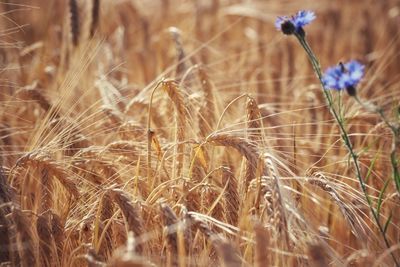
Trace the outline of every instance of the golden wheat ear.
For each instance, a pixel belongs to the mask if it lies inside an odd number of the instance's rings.
[[[198,73],[198,78],[200,82],[203,93],[204,102],[200,108],[198,115],[199,133],[201,136],[205,137],[211,133],[214,129],[216,122],[216,116],[218,116],[216,105],[215,96],[214,92],[216,89],[209,76],[204,65],[200,65],[197,67]]]
[[[183,142],[185,139],[186,134],[187,116],[188,108],[186,102],[180,89],[176,81],[172,80],[166,80],[162,82],[162,87],[169,97],[175,106],[176,116],[176,131],[175,136],[177,144],[176,154],[177,153],[176,161],[177,160],[176,174],[178,177],[181,173],[184,163],[184,149],[185,147]]]
[[[33,87],[27,87],[19,89],[15,94],[18,99],[25,100],[32,100],[38,103],[40,106],[44,111],[48,111],[51,109],[52,105],[46,97],[42,94],[42,90],[40,90],[35,86],[31,86]]]
[[[98,212],[98,220],[97,218],[98,227],[96,228],[97,232],[94,233],[94,238],[97,242],[96,246],[96,250],[102,258],[107,259],[112,252],[113,248],[113,239],[112,235],[113,235],[111,224],[112,224],[112,217],[114,214],[114,206],[112,200],[108,193],[104,193],[99,203]]]
[[[174,266],[177,265],[185,265],[185,259],[187,258],[190,251],[190,240],[188,230],[190,229],[184,229],[184,220],[178,218],[174,211],[167,204],[162,202],[160,205],[160,209],[165,228],[167,243],[167,247],[168,257],[167,261]]]
[[[231,244],[231,243],[213,230],[208,226],[206,222],[199,218],[188,213],[187,217],[190,222],[193,228],[198,230],[205,235],[207,239],[212,245],[216,250],[219,256],[220,260],[222,266],[229,267],[237,267],[241,266],[242,262],[235,248]]]
[[[90,37],[93,37],[98,27],[100,18],[100,0],[94,0],[92,1],[91,16],[90,33]]]
[[[69,0],[69,6],[70,22],[70,26],[72,43],[74,46],[78,46],[79,42],[80,30],[81,32],[80,25],[79,9],[78,5],[77,0]]]
[[[62,167],[59,163],[52,159],[47,155],[41,152],[31,152],[20,158],[17,162],[15,166],[20,167],[27,169],[30,167],[36,168],[47,171],[49,176],[55,177],[63,186],[70,194],[72,196],[79,199],[80,194],[77,185],[76,181],[70,178],[70,176],[63,166]]]
[[[122,212],[126,221],[126,225],[128,232],[132,232],[134,234],[132,238],[134,238],[138,241],[135,246],[135,250],[139,253],[143,252],[144,247],[140,238],[144,233],[143,221],[140,210],[137,205],[133,204],[128,195],[124,191],[117,189],[112,189],[107,192],[111,200],[117,204],[119,208]]]
[[[225,214],[227,218],[227,222],[234,226],[238,226],[239,221],[240,201],[240,196],[238,190],[238,182],[231,168],[226,167],[222,169],[222,181],[226,187],[225,196],[224,194],[225,200]]]

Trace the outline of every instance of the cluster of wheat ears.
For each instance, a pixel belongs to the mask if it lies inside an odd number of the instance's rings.
[[[0,4],[0,163],[0,266],[319,266],[393,266],[400,255],[400,199],[393,181],[390,154],[393,149],[391,132],[376,114],[363,109],[344,93],[334,92],[336,103],[357,155],[369,200],[363,194],[337,125],[331,115],[307,57],[295,40],[279,33],[274,27],[275,17],[306,8],[316,11],[317,19],[307,30],[307,38],[324,66],[354,57],[366,64],[366,75],[358,89],[359,95],[379,106],[392,121],[399,121],[400,79],[399,0],[364,1],[192,0],[91,0],[14,1],[2,0]],[[379,231],[368,202],[376,212],[384,231]]]

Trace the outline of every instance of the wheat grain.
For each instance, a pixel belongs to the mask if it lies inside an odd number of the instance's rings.
[[[44,212],[49,211],[53,204],[52,201],[53,184],[51,179],[49,179],[49,174],[47,169],[43,169],[41,173],[41,192],[40,209],[39,207],[40,212]]]
[[[238,225],[240,203],[240,199],[238,191],[238,183],[236,178],[232,172],[230,168],[223,168],[222,171],[222,180],[226,187],[225,200],[226,201],[225,208],[226,209],[224,213],[226,214],[227,218],[227,222],[235,226]]]

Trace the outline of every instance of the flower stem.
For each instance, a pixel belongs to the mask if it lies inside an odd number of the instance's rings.
[[[357,178],[362,191],[372,214],[375,221],[378,227],[379,231],[383,238],[385,244],[388,249],[391,247],[388,239],[387,238],[383,227],[379,220],[379,217],[377,213],[373,208],[373,204],[368,194],[366,185],[362,177],[360,166],[358,161],[358,157],[353,148],[351,141],[342,121],[339,115],[335,109],[331,93],[325,87],[322,79],[323,77],[319,61],[318,60],[310,47],[305,39],[305,37],[295,33],[295,35],[306,52],[309,59],[316,75],[319,80],[325,97],[330,111],[337,123],[340,129],[342,139],[350,155],[354,165]],[[395,255],[391,251],[391,255],[396,266],[400,267]]]
[[[363,102],[356,94],[354,98],[358,104],[360,104],[363,108],[380,116],[385,125],[391,130],[393,136],[392,141],[392,146],[391,150],[390,159],[392,167],[392,173],[396,188],[398,194],[400,194],[400,173],[399,169],[397,156],[396,149],[400,144],[400,127],[394,124],[389,121],[381,108],[375,106],[375,105]]]

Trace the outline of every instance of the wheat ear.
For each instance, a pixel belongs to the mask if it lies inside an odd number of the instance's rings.
[[[77,46],[79,43],[80,27],[79,10],[78,5],[76,0],[69,0],[69,4],[70,22],[71,32],[72,38],[72,42],[74,46]]]
[[[100,13],[100,0],[94,0],[92,1],[91,18],[92,18],[90,28],[90,37],[93,37],[97,28],[99,23]]]
[[[49,111],[52,106],[49,101],[41,92],[41,91],[35,88],[21,88],[23,89],[19,89],[16,93],[16,97],[23,100],[32,100],[38,103],[43,110],[45,111]]]
[[[240,201],[238,189],[238,183],[236,178],[230,168],[223,168],[222,171],[222,180],[225,186],[226,186],[225,201],[226,202],[225,209],[226,209],[225,213],[227,217],[227,221],[232,225],[237,226],[238,224]]]
[[[366,241],[367,237],[367,234],[360,224],[353,212],[343,203],[345,203],[341,198],[337,191],[330,185],[326,177],[321,173],[316,172],[313,177],[308,179],[309,183],[320,188],[328,194],[329,194],[334,201],[338,206],[343,216],[348,224],[349,224],[350,228],[355,236],[360,239]]]
[[[172,80],[167,80],[162,82],[162,87],[167,93],[170,98],[175,105],[176,115],[176,132],[175,136],[177,144],[177,149],[176,151],[177,155],[176,160],[177,158],[176,176],[173,177],[179,176],[181,172],[183,166],[184,154],[184,145],[183,141],[185,140],[185,132],[187,108],[181,91],[178,86],[177,82]]]
[[[246,107],[247,115],[247,125],[248,139],[253,143],[257,145],[263,146],[262,127],[261,118],[261,114],[257,104],[254,98],[248,96]],[[252,180],[256,178],[256,174],[258,165],[257,164],[258,162],[254,163],[254,162],[247,161],[246,167],[245,178],[246,190]]]
[[[257,164],[259,160],[259,152],[256,146],[246,138],[239,137],[227,134],[214,134],[207,137],[206,141],[211,144],[218,146],[232,147],[236,150],[243,156],[247,159],[247,165],[255,169],[257,168]],[[250,181],[245,180],[245,182],[242,186],[242,192],[246,192],[249,185]]]
[[[242,263],[236,251],[232,245],[224,238],[216,233],[202,220],[187,213],[187,220],[192,224],[194,228],[200,230],[204,234],[214,247],[217,251],[223,266],[228,267],[240,267]]]
[[[216,122],[215,114],[217,114],[216,109],[214,95],[213,90],[214,92],[214,87],[210,80],[210,79],[204,67],[205,66],[198,66],[198,77],[200,81],[204,96],[204,100],[205,100],[204,104],[200,107],[199,116],[199,125],[200,135],[204,137],[208,135],[215,126]]]
[[[16,166],[19,167],[24,167],[26,168],[30,166],[38,168],[43,170],[47,170],[48,175],[56,177],[59,181],[70,194],[76,198],[80,197],[80,194],[76,184],[69,176],[63,167],[53,160],[48,156],[42,153],[38,152],[39,153],[33,152],[22,157],[17,161]]]
[[[135,238],[140,237],[144,232],[143,222],[141,217],[140,210],[133,204],[128,196],[121,190],[117,189],[113,189],[108,191],[110,197],[118,206],[122,212],[125,218],[127,225],[128,232],[133,232]],[[139,242],[136,247],[136,251],[141,252],[143,251],[143,245]]]

